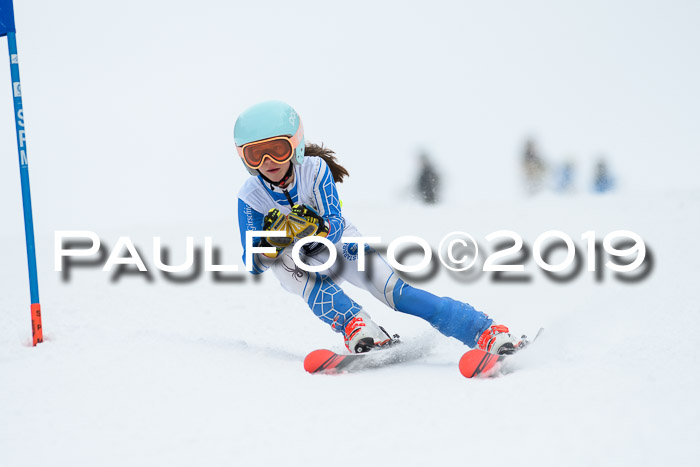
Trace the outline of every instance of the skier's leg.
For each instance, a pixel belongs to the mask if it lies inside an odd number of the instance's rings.
[[[322,274],[314,272],[308,272],[298,268],[292,259],[290,252],[284,251],[271,267],[271,269],[285,290],[302,298],[318,318],[331,326],[334,331],[342,333],[347,323],[354,318],[362,308],[350,298],[328,274]],[[305,262],[309,264],[317,262],[304,257]]]
[[[364,272],[358,271],[356,264],[348,264],[341,275],[352,284],[364,288],[369,291],[377,298],[395,310],[423,318],[444,335],[454,337],[467,345],[498,354],[511,353],[523,344],[522,339],[512,334],[506,326],[493,324],[486,314],[475,309],[467,303],[461,302],[448,297],[438,297],[430,293],[406,284],[379,254],[369,251],[367,260],[372,262],[372,267]]]
[[[402,312],[423,318],[444,335],[454,337],[470,347],[476,347],[479,337],[492,325],[492,320],[484,313],[477,310],[468,303],[455,300],[449,297],[439,297],[421,289],[413,287],[398,279],[392,292],[395,309]]]
[[[486,314],[475,309],[467,303],[461,302],[448,297],[438,297],[428,292],[411,286],[405,283],[383,257],[370,248],[365,249],[365,271],[358,271],[356,247],[339,244],[338,260],[346,262],[340,270],[341,277],[356,286],[367,290],[392,309],[423,318],[444,335],[456,338],[470,347],[475,347],[480,337],[493,324]]]
[[[317,317],[331,326],[333,330],[343,334],[346,347],[353,352],[364,352],[391,342],[390,336],[379,326],[371,320],[370,316],[338,286],[343,280],[338,276],[336,268],[332,267],[323,274],[305,271],[297,267],[292,260],[290,253],[284,252],[280,256],[271,268],[285,290],[302,297]],[[303,256],[301,260],[310,265],[320,265],[325,263],[328,257],[328,251],[324,250],[313,256]]]

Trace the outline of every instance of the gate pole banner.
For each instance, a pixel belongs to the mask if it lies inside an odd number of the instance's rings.
[[[15,26],[12,0],[0,0],[0,37],[7,36],[9,53],[17,139],[24,217],[29,279],[30,286],[32,333],[34,346],[43,341],[43,333],[41,321],[41,312],[38,285],[33,222],[25,131],[18,57],[15,33]]]
[[[14,21],[13,5],[12,0],[0,0],[0,37],[5,36],[9,32],[16,33]]]

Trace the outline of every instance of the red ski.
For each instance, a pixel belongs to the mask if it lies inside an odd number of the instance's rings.
[[[502,361],[509,355],[495,355],[479,349],[472,349],[465,353],[460,360],[459,365],[459,369],[463,376],[470,378],[481,375],[488,375],[493,370],[497,363]],[[518,349],[518,352],[536,340],[542,332],[544,328],[540,328],[534,339]]]
[[[389,365],[411,361],[423,357],[431,348],[423,346],[409,345],[397,341],[390,346],[365,353],[353,354],[339,354],[327,349],[314,350],[307,355],[304,361],[304,367],[307,372],[314,374],[322,373],[329,374],[334,374],[359,371],[363,370],[383,367]]]
[[[489,372],[495,365],[505,357],[505,355],[501,355],[501,356],[477,349],[472,349],[465,353],[460,360],[459,365],[459,369],[463,376],[470,378]]]
[[[325,349],[314,350],[305,357],[304,368],[307,372],[314,374],[335,374],[360,371],[420,359],[430,352],[430,347],[402,344],[358,354],[341,354]],[[459,363],[460,372],[468,378],[492,373],[496,364],[504,359],[507,355],[494,355],[478,349],[472,349],[464,354]],[[540,329],[535,337],[528,345],[536,340],[544,329]]]
[[[304,367],[307,372],[312,373],[337,373],[342,372],[344,368],[348,368],[354,362],[359,358],[363,358],[366,354],[337,354],[329,350],[324,349],[320,349],[311,352],[306,357],[304,361]]]

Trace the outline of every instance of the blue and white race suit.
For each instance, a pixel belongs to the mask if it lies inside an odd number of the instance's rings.
[[[343,332],[345,325],[363,308],[346,294],[340,286],[345,281],[368,291],[379,300],[394,310],[423,318],[443,334],[456,338],[471,347],[475,347],[478,336],[491,325],[492,320],[468,304],[446,297],[440,297],[406,284],[380,254],[366,246],[366,264],[372,263],[371,271],[359,271],[357,263],[357,244],[342,244],[341,237],[360,237],[360,233],[342,214],[337,189],[331,172],[325,161],[319,157],[307,157],[302,165],[293,165],[294,181],[286,188],[294,204],[305,204],[314,208],[323,218],[329,229],[327,239],[334,244],[338,254],[335,264],[323,272],[307,272],[297,267],[292,259],[290,246],[273,259],[257,253],[253,255],[252,274],[259,274],[271,268],[284,289],[303,298],[314,314],[338,332]],[[244,250],[243,259],[245,263],[246,231],[261,231],[265,214],[271,209],[276,208],[286,215],[291,211],[291,206],[282,189],[271,185],[258,176],[249,178],[239,192],[238,212],[241,240]],[[302,260],[309,265],[323,265],[330,255],[324,247],[316,254],[302,254]]]

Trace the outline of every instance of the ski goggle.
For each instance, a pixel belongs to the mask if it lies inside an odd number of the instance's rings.
[[[255,170],[260,168],[263,164],[266,157],[279,164],[285,163],[293,157],[295,150],[303,136],[303,129],[300,122],[299,128],[293,137],[283,136],[277,136],[244,144],[237,149],[240,156],[248,167]]]

